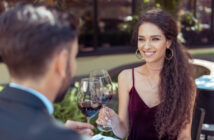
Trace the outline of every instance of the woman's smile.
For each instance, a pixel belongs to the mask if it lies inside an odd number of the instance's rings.
[[[145,57],[152,57],[156,52],[157,51],[143,51]]]

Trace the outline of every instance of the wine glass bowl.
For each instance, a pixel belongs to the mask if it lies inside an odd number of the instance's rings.
[[[106,70],[102,69],[98,70],[95,70],[91,72],[90,73],[90,77],[91,79],[98,80],[100,82],[100,86],[99,93],[95,96],[97,96],[97,100],[103,105],[104,108],[108,102],[112,99],[113,95],[113,87],[112,83],[111,78]],[[107,132],[112,131],[112,128],[108,126],[100,125],[98,123],[98,128],[100,131]]]
[[[99,102],[91,101],[81,101],[83,102],[79,102],[78,105],[79,108],[83,114],[87,117],[91,118],[95,116],[98,112],[101,107],[101,104]]]
[[[78,97],[77,96],[78,107],[83,114],[87,117],[87,121],[88,123],[90,122],[90,118],[94,117],[99,111],[99,110],[102,106],[102,104],[98,101],[97,96],[99,93],[100,86],[100,82],[97,80],[93,80],[93,81],[88,78],[85,78],[81,80],[80,85]]]
[[[102,104],[105,105],[111,100],[113,95],[113,91],[112,86],[108,85],[103,85],[103,87],[101,87],[100,91],[100,95],[99,96]]]

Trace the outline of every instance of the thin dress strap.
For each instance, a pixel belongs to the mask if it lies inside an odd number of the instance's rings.
[[[132,68],[132,76],[133,82],[132,81],[133,84],[133,88],[135,86],[135,82],[134,73],[134,68]]]

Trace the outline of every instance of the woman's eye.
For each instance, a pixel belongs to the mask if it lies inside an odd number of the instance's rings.
[[[144,41],[144,39],[142,38],[138,38],[138,41]]]
[[[161,40],[158,38],[154,38],[151,40],[156,41]]]

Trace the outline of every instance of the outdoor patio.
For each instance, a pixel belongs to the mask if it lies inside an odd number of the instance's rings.
[[[124,0],[22,0],[33,3],[37,2],[59,7],[60,8],[70,11],[79,17],[80,25],[78,34],[79,44],[79,53],[77,57],[77,70],[72,80],[70,87],[64,100],[58,104],[54,104],[55,107],[53,116],[63,122],[68,119],[77,121],[86,122],[86,118],[80,111],[77,105],[77,97],[79,85],[79,81],[83,78],[88,77],[90,72],[96,69],[106,69],[109,73],[112,79],[115,93],[110,103],[115,111],[118,112],[117,80],[117,76],[122,70],[135,67],[143,64],[142,60],[137,59],[135,54],[136,48],[130,46],[137,46],[131,42],[132,33],[141,12],[155,7],[164,9],[174,17],[179,27],[179,31],[178,40],[187,47],[189,52],[193,57],[192,63],[196,74],[195,80],[197,87],[198,96],[196,103],[196,108],[205,108],[205,116],[198,114],[193,117],[199,118],[202,125],[195,123],[198,127],[202,126],[202,131],[198,129],[200,136],[200,140],[214,140],[214,112],[213,108],[214,104],[214,40],[214,0],[189,0],[185,1],[179,0]],[[0,55],[0,92],[10,81],[10,76],[7,67],[2,61]],[[21,0],[2,0],[0,3],[0,13],[12,6]],[[117,138],[112,132],[104,133],[95,128],[94,130],[94,134],[100,134]],[[95,121],[97,116],[91,119],[91,124],[97,127]]]

